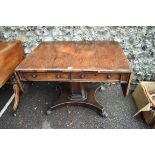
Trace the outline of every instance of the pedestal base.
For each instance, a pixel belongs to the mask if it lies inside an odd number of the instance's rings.
[[[64,89],[61,90],[61,93],[59,98],[55,103],[54,105],[50,106],[48,110],[47,109],[47,114],[51,114],[52,110],[56,109],[57,108],[61,107],[65,105],[78,105],[87,107],[92,109],[99,113],[101,116],[106,117],[107,117],[107,113],[105,112],[104,107],[97,102],[96,103],[95,96],[95,90],[92,89],[87,91],[87,92],[84,90],[83,83],[71,83],[70,91],[68,91]]]

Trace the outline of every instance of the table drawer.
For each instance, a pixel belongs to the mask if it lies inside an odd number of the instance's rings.
[[[71,76],[71,80],[87,81],[93,82],[94,80],[94,82],[97,81],[120,81],[121,77],[121,74],[117,73],[72,73]]]
[[[26,72],[28,73],[24,72],[26,73],[20,73],[20,76],[21,80],[28,81],[59,81],[68,80],[69,78],[69,73],[34,73]]]
[[[54,73],[50,72],[45,73],[37,72],[38,73],[30,72],[23,72],[25,73],[20,72],[19,75],[20,75],[20,79],[24,81],[68,81],[91,82],[107,82],[105,81],[113,82],[117,82],[119,81],[123,83],[128,81],[129,77],[129,74],[113,73],[87,73],[83,72],[79,73],[71,73],[53,72]]]

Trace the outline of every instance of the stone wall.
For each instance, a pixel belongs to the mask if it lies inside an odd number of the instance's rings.
[[[67,41],[71,40],[75,41],[84,40],[113,40],[118,41],[121,45],[133,69],[133,83],[137,82],[141,80],[155,80],[155,27],[111,27],[107,26],[103,27],[90,27],[86,26],[82,27],[72,26],[73,27],[67,26],[63,27],[41,26],[42,27],[36,26],[20,26],[18,27],[0,27],[0,41],[5,41],[20,40],[24,42],[23,46],[24,46],[26,53],[30,53],[40,42],[45,41],[59,40],[60,41],[64,40]]]

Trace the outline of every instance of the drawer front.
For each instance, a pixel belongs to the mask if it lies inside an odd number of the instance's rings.
[[[104,82],[109,81],[120,81],[121,74],[117,73],[72,73],[71,76],[71,80],[87,81],[90,82],[88,81],[96,82],[100,81],[102,82],[106,81]]]
[[[28,81],[59,81],[68,80],[69,78],[69,73],[32,73],[26,72],[28,73],[24,72],[26,73],[20,73],[20,76],[21,80]]]
[[[121,83],[127,83],[129,81],[130,75],[131,74],[123,74],[122,72],[120,80]]]
[[[26,72],[22,73],[23,72],[19,73],[20,77],[21,80],[26,81],[65,81],[84,82],[118,82],[125,83],[127,82],[129,78],[129,74],[113,73],[84,73],[86,72],[80,73],[64,73],[60,72],[50,73],[52,72],[44,73],[38,73]]]

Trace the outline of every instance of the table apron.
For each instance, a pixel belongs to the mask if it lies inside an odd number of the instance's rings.
[[[128,83],[129,77],[130,77],[130,73],[88,73],[82,72],[74,73],[54,72],[18,72],[18,74],[20,78],[21,81],[52,81],[69,82],[113,82]]]

